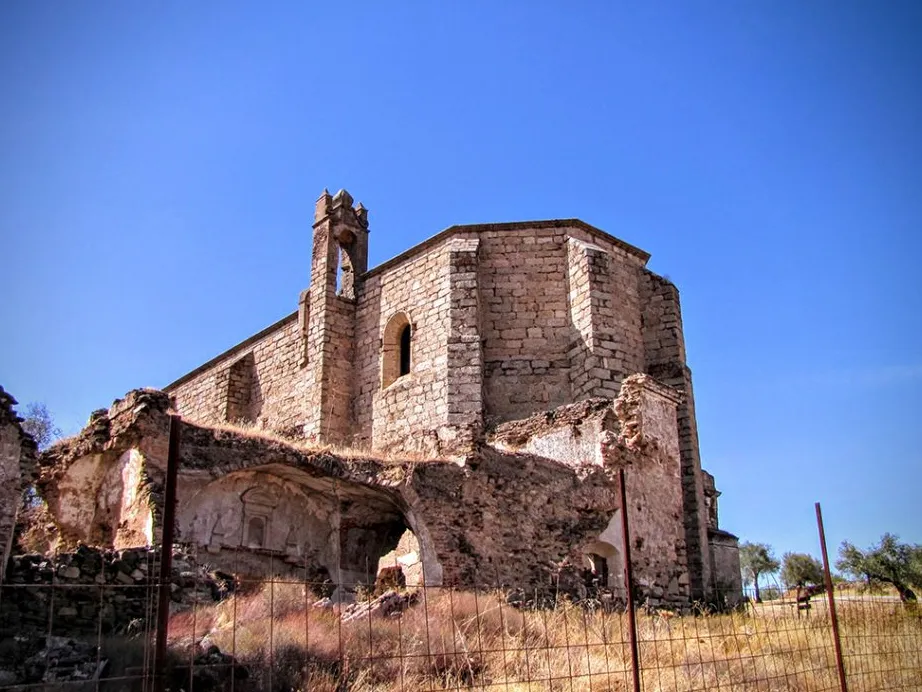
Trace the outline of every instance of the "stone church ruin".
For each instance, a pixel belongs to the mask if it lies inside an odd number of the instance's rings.
[[[715,480],[701,468],[691,376],[686,360],[678,291],[672,283],[645,268],[649,254],[577,219],[453,226],[375,268],[368,269],[368,211],[344,191],[320,196],[315,209],[310,287],[300,295],[296,311],[160,390],[135,390],[94,416],[83,432],[39,456],[39,486],[64,545],[134,548],[158,542],[171,410],[181,415],[176,537],[223,571],[282,572],[331,580],[344,599],[356,585],[372,583],[384,566],[395,566],[407,582],[466,587],[548,585],[570,573],[623,597],[623,561],[618,472],[625,468],[634,578],[650,603],[678,605],[741,591],[736,537],[718,528]]]

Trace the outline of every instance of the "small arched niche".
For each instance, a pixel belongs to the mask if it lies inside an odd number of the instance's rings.
[[[245,547],[256,549],[271,548],[271,534],[270,534],[272,514],[278,502],[277,498],[259,487],[253,487],[241,494],[241,500],[243,504],[243,524],[241,532],[241,544]]]
[[[616,510],[605,529],[594,541],[583,548],[584,569],[588,586],[605,589],[618,593],[623,591],[623,549],[620,522],[620,510]]]
[[[403,312],[398,312],[390,318],[384,330],[382,341],[382,388],[386,388],[402,377],[410,374],[412,367],[412,357],[413,327],[407,314]]]

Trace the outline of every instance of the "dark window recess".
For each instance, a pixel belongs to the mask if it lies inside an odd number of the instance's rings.
[[[265,522],[263,518],[259,517],[254,517],[249,520],[247,541],[250,548],[260,548],[264,547],[265,537]]]
[[[401,331],[400,336],[400,361],[399,376],[407,375],[410,371],[411,361],[410,355],[411,337],[411,327],[408,323]]]
[[[607,587],[609,579],[609,569],[608,560],[603,556],[596,554],[590,554],[590,559],[592,563],[591,576],[590,578],[593,586]]]

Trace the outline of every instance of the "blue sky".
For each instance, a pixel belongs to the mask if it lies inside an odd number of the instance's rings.
[[[0,307],[0,383],[22,402],[45,401],[67,433],[78,431],[90,413],[137,386],[160,386],[295,309],[299,291],[308,284],[312,207],[321,189],[345,187],[370,209],[372,266],[452,224],[577,216],[653,253],[650,268],[675,280],[681,291],[704,465],[718,477],[722,526],[746,539],[770,542],[776,549],[818,552],[812,502],[822,500],[831,548],[846,538],[865,546],[886,530],[922,543],[922,272],[922,3],[789,2],[507,3],[243,3],[7,2],[0,4],[0,211],[5,300]]]

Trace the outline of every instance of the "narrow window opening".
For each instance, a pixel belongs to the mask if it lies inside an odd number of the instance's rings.
[[[411,361],[410,351],[411,341],[411,325],[407,324],[402,328],[400,335],[400,353],[399,376],[403,376],[410,373]]]
[[[389,319],[382,335],[382,373],[381,382],[382,388],[388,387],[401,377],[410,374],[413,364],[411,351],[413,338],[413,327],[406,313],[398,312]]]
[[[343,251],[341,247],[337,247],[337,261],[336,280],[335,289],[336,295],[342,295],[343,291],[343,275],[344,271],[343,264]]]

